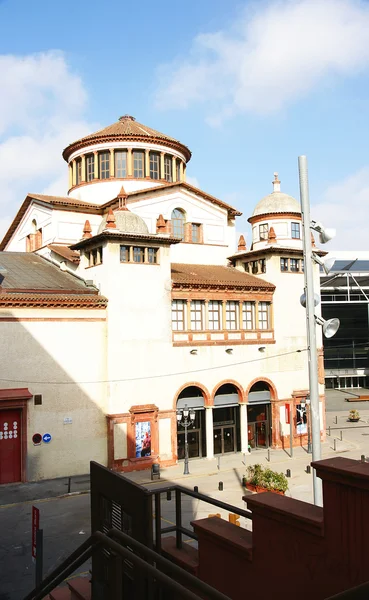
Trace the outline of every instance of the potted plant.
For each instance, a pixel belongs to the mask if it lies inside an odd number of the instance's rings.
[[[243,482],[246,488],[254,492],[264,492],[269,491],[283,495],[284,495],[288,487],[288,482],[286,477],[283,473],[279,473],[269,468],[265,468],[258,464],[254,465],[250,465],[247,469],[247,475],[243,477]]]
[[[360,420],[360,416],[359,411],[355,409],[351,409],[349,412],[349,415],[348,420],[351,422],[357,422]]]

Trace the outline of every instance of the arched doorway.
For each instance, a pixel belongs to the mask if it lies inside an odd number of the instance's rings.
[[[268,383],[264,381],[257,381],[250,389],[248,396],[247,412],[248,422],[248,442],[249,448],[268,448],[271,444],[271,396],[270,387]]]
[[[214,448],[214,454],[216,455],[240,451],[241,447],[240,428],[239,399],[239,392],[236,386],[230,383],[226,383],[219,387],[214,396],[213,422]]]
[[[203,390],[196,386],[189,386],[180,392],[177,401],[177,409],[183,409],[186,404],[188,408],[195,410],[195,421],[188,429],[188,450],[189,458],[198,458],[206,456],[206,438],[204,400]],[[177,422],[177,454],[179,460],[184,459],[185,453],[185,430],[183,426]]]

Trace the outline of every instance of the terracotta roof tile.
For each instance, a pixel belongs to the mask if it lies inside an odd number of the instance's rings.
[[[188,161],[192,155],[189,149],[179,141],[172,137],[162,133],[152,128],[142,124],[135,120],[135,118],[128,115],[125,115],[116,122],[98,131],[88,135],[70,144],[63,152],[64,159],[68,160],[69,155],[76,149],[103,140],[135,140],[146,141],[153,140],[165,142],[168,144],[176,146],[182,150]]]
[[[74,307],[85,308],[98,309],[107,307],[108,302],[107,298],[101,295],[85,294],[66,294],[17,292],[0,294],[0,307],[31,307],[35,308],[39,307],[66,308]]]
[[[70,246],[55,244],[49,244],[47,247],[55,253],[69,261],[78,264],[80,259],[80,257],[79,252],[73,250],[68,247]]]
[[[183,284],[228,287],[261,289],[273,291],[276,286],[266,281],[253,276],[239,270],[233,267],[210,265],[194,265],[173,263],[171,267],[172,273],[172,281],[174,286]]]

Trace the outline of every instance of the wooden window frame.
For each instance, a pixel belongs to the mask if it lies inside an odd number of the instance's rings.
[[[269,225],[266,223],[264,223],[259,225],[259,239],[264,241],[268,239],[269,233]]]
[[[244,301],[242,304],[242,328],[245,330],[255,330],[255,302],[249,301]],[[247,325],[251,324],[251,326]],[[250,317],[252,318],[247,318]]]
[[[238,330],[239,326],[238,319],[239,321],[239,301],[233,300],[227,300],[225,304],[225,329],[228,331],[234,331]],[[234,319],[229,317],[234,314]],[[231,311],[231,305],[235,305],[234,306]],[[234,322],[234,327],[230,326]]]
[[[291,225],[291,239],[301,239],[301,227],[299,222],[292,222]],[[298,229],[298,235],[295,235],[294,228]]]
[[[98,157],[99,179],[103,180],[111,178],[110,177],[110,151],[102,151],[104,152],[99,152]]]
[[[172,331],[186,331],[187,327],[186,326],[187,302],[187,300],[174,299],[171,306],[172,314]],[[178,320],[178,314],[182,314],[183,318]],[[183,324],[183,327],[178,327],[179,322]],[[174,327],[174,324],[177,324],[177,327]],[[176,317],[175,319],[173,318],[174,314]],[[179,309],[179,305],[181,308]]]
[[[164,171],[163,178],[168,182],[172,182],[173,180],[172,157],[169,155],[164,155]]]
[[[179,208],[175,208],[172,212],[171,217],[171,222],[172,234],[176,237],[177,237],[183,241],[184,241],[185,237],[186,214],[183,210]],[[179,223],[181,223],[180,230],[181,228],[181,234],[177,236],[175,229],[179,229],[176,224],[177,223],[181,222]],[[183,214],[183,219],[178,218],[177,216],[173,216],[176,211],[178,211],[182,216]]]
[[[86,171],[85,176],[86,174],[86,182],[90,182],[94,180],[95,176],[95,159],[94,154],[89,154],[87,155],[86,156],[86,165],[85,167]]]
[[[150,178],[154,180],[159,180],[160,178],[160,153],[158,152],[150,151],[149,156]]]
[[[219,300],[209,300],[207,304],[208,308],[208,329],[211,331],[222,331],[222,302]],[[217,313],[218,318],[216,319],[210,317]],[[214,323],[218,323],[218,327],[214,327]],[[217,305],[215,310],[214,305]]]
[[[79,185],[82,181],[82,159],[80,158],[81,159],[76,159],[75,163],[76,175],[76,185]]]
[[[114,154],[114,161],[115,177],[118,178],[126,178],[127,176],[127,170],[128,154],[127,150],[116,150]],[[119,162],[122,162],[121,166],[117,166]],[[124,164],[124,169],[123,166],[123,162]]]
[[[204,331],[204,318],[205,304],[204,300],[190,300],[190,331]],[[200,323],[200,327],[196,326]]]
[[[291,259],[284,257],[280,257],[280,268],[281,272],[288,272],[289,270],[289,260]],[[282,261],[285,261],[283,264]],[[284,265],[283,267],[281,266]]]
[[[133,150],[132,154],[133,170],[133,178],[137,178],[140,179],[145,177],[145,152],[142,150]],[[135,162],[140,158],[141,159],[142,157],[142,169],[136,166]]]
[[[258,329],[262,330],[266,330],[270,329],[271,313],[271,303],[269,302],[262,301],[258,303]],[[265,320],[264,315],[266,315],[266,319]]]

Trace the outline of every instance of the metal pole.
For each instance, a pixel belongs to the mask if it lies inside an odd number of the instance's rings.
[[[293,458],[293,417],[294,416],[290,415],[290,457]]]
[[[312,453],[311,436],[311,415],[310,404],[309,402],[307,414],[308,428],[308,439],[307,443],[308,443],[307,447],[307,451],[310,455]]]
[[[41,584],[43,577],[43,530],[39,528],[36,532],[36,555],[35,576],[36,588]]]
[[[188,446],[188,421],[185,417],[184,421],[185,435],[185,452],[184,471],[184,475],[190,474],[189,469],[189,465]]]
[[[315,308],[314,303],[314,286],[313,265],[310,224],[310,210],[307,161],[306,156],[298,156],[300,193],[303,227],[303,246],[306,302],[306,311],[307,333],[309,378],[311,422],[312,444],[312,461],[319,461],[321,457],[320,422],[319,405],[318,360],[316,340]],[[314,504],[319,506],[323,506],[322,487],[322,481],[317,477],[315,469],[313,469],[313,482]]]

